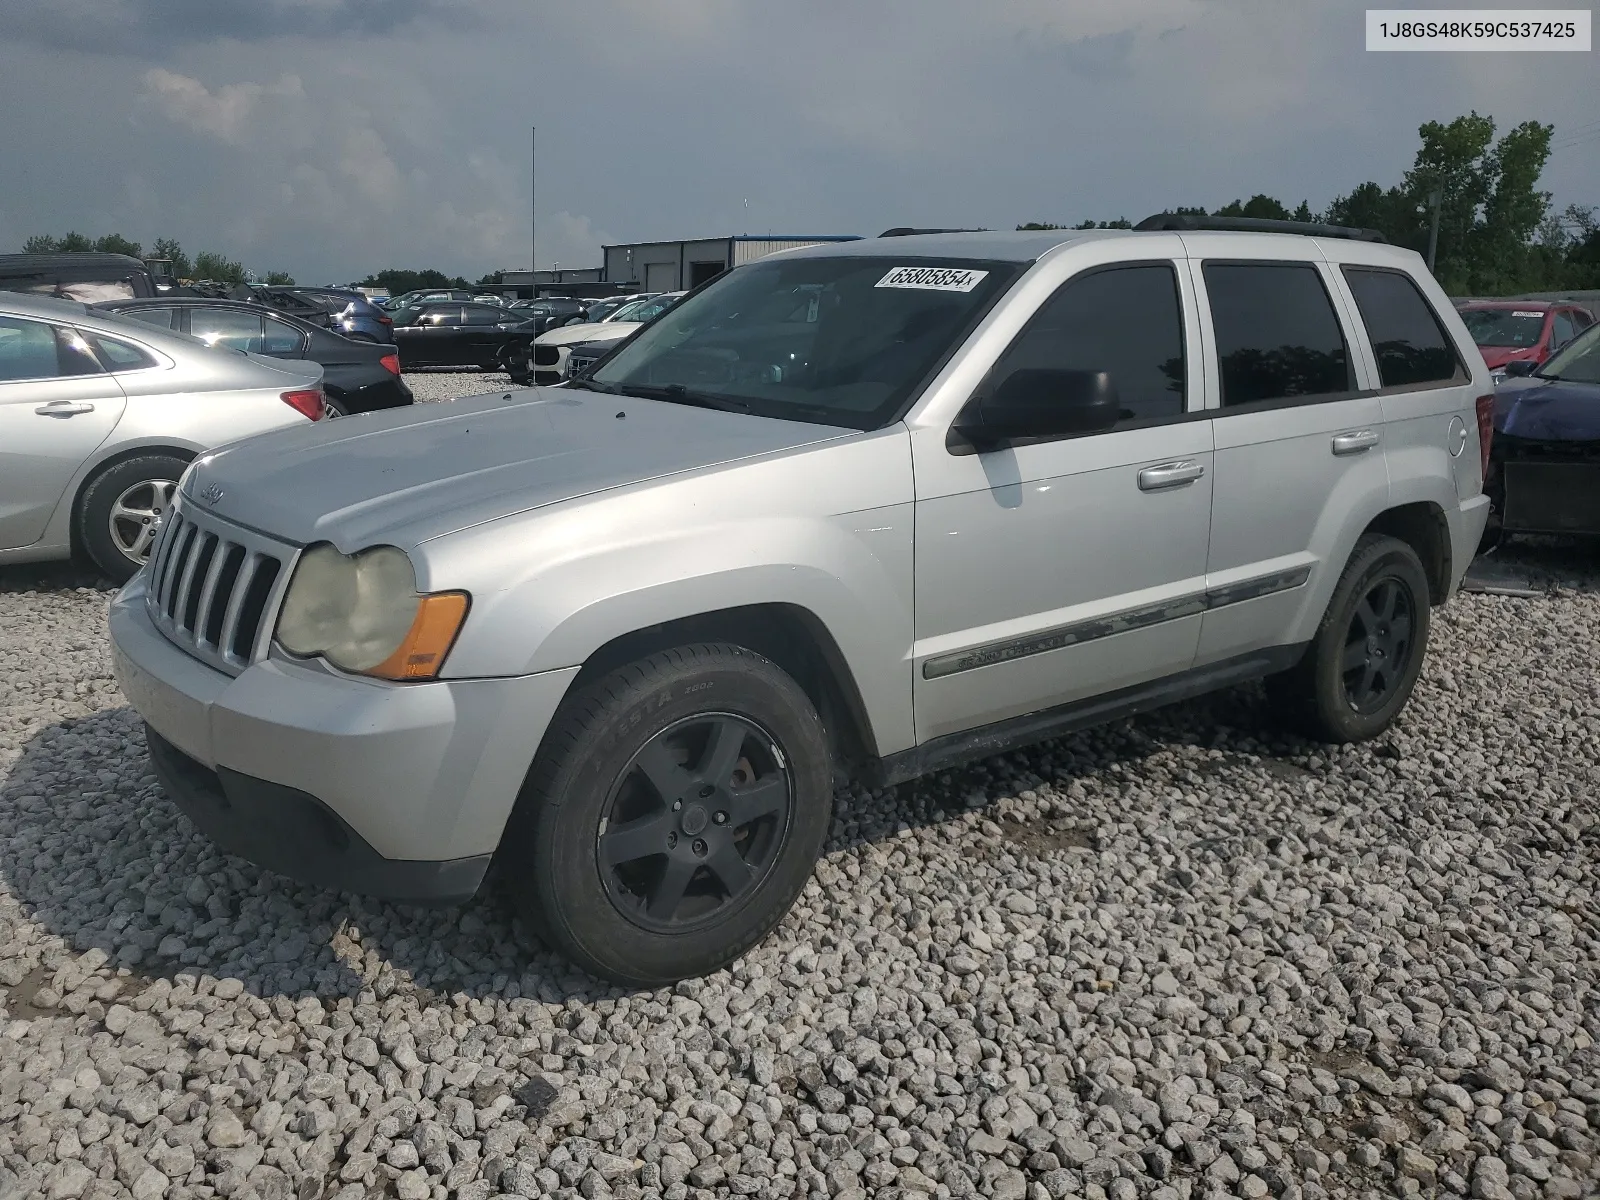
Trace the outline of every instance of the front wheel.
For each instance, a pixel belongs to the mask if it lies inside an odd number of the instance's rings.
[[[79,546],[99,569],[114,582],[121,583],[132,577],[148,558],[156,533],[169,511],[178,482],[188,465],[187,460],[166,454],[156,454],[124,460],[104,470],[92,480],[82,494],[76,515]]]
[[[567,700],[545,736],[501,847],[501,863],[525,920],[587,971],[625,986],[653,987],[708,973],[730,964],[766,937],[795,903],[821,851],[831,819],[831,762],[820,721],[804,691],[776,665],[749,650],[726,644],[698,644],[663,651],[618,669]]]
[[[507,372],[512,383],[521,386],[531,386],[533,382],[532,367],[532,348],[530,343],[522,342],[509,342],[501,349],[497,358],[497,369]]]
[[[1267,681],[1269,693],[1293,725],[1318,740],[1339,744],[1366,740],[1388,730],[1406,704],[1423,666],[1431,615],[1428,584],[1421,561],[1412,546],[1388,535],[1366,534],[1358,542],[1336,586],[1327,611],[1304,657],[1294,668]]]

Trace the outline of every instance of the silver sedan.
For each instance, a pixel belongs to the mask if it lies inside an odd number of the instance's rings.
[[[89,311],[81,303],[0,291],[0,564],[65,558],[79,552],[117,582],[130,578],[144,561],[179,477],[192,459],[209,448],[278,428],[322,419],[326,412],[320,364],[272,359],[232,349],[211,347],[197,339]]]

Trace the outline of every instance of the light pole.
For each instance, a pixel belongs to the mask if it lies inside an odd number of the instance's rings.
[[[530,234],[531,272],[537,273],[536,208],[536,182],[537,178],[536,161],[536,126],[532,126],[530,140]]]

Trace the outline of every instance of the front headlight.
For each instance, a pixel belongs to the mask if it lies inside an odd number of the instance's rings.
[[[394,547],[375,547],[348,557],[326,542],[307,549],[299,559],[278,619],[276,637],[287,652],[302,657],[321,657],[343,670],[394,680],[435,678],[465,618],[469,602],[465,592],[417,593],[413,566],[404,552]]]

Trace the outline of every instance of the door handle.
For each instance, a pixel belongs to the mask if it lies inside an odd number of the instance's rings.
[[[1205,469],[1203,464],[1191,461],[1180,461],[1144,468],[1138,472],[1138,485],[1140,490],[1151,491],[1185,486],[1203,477]]]
[[[1361,453],[1377,445],[1381,439],[1379,433],[1372,430],[1363,430],[1335,435],[1332,440],[1332,451],[1334,455],[1345,456]]]
[[[34,410],[36,414],[41,415],[60,417],[67,417],[94,412],[94,404],[86,402],[56,401],[38,407]]]

